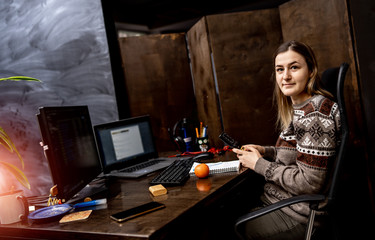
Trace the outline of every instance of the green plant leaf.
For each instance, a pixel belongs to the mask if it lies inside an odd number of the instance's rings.
[[[13,152],[11,144],[9,142],[9,138],[8,136],[2,128],[0,126],[0,144],[4,146],[6,148],[11,152]]]
[[[25,187],[29,189],[31,188],[28,180],[24,173],[18,168],[12,164],[2,161],[0,161],[0,164],[4,166],[8,171],[12,173],[21,184]]]
[[[22,168],[24,168],[24,162],[14,143],[11,141],[10,137],[6,134],[5,130],[0,127],[0,145],[2,145],[12,153],[15,152],[20,160],[22,165]]]
[[[21,184],[27,188],[30,189],[30,184],[24,173],[22,171],[12,164],[2,161],[0,161],[0,165],[4,166],[8,171],[12,173]],[[2,145],[12,153],[15,152],[20,160],[22,165],[22,169],[24,169],[24,162],[22,158],[15,145],[10,138],[2,128],[0,126],[0,145]],[[4,78],[0,78],[0,81],[32,81],[41,82],[40,80],[35,78],[24,76],[12,76],[10,77]]]
[[[11,76],[13,77],[1,78],[0,77],[0,81],[9,81],[7,80],[12,81],[34,81],[41,82],[40,80],[35,78],[24,76]]]

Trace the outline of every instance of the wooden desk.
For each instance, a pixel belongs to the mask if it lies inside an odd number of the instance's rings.
[[[118,188],[118,194],[108,200],[108,208],[94,211],[86,221],[73,223],[61,224],[57,221],[43,224],[24,224],[20,223],[9,225],[0,225],[0,238],[5,236],[35,239],[156,239],[199,239],[204,233],[204,229],[215,222],[216,212],[225,215],[222,209],[226,202],[232,204],[228,199],[232,198],[254,177],[254,173],[249,170],[243,170],[239,173],[216,174],[206,179],[199,179],[193,176],[183,186],[173,187],[167,187],[169,194],[157,197],[153,197],[148,190],[150,181],[157,173],[144,178],[133,180],[117,180],[111,187]],[[110,219],[111,214],[145,203],[153,200],[164,203],[166,208],[122,223],[118,223]],[[219,157],[216,161],[234,159],[233,154],[229,157]]]

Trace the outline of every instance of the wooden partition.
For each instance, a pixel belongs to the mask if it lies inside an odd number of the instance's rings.
[[[206,16],[188,31],[188,42],[191,55],[192,69],[198,109],[198,117],[210,125],[210,141],[217,146],[222,146],[218,136],[223,130],[242,143],[274,144],[276,139],[275,126],[275,112],[272,106],[272,94],[274,84],[270,76],[273,70],[272,61],[272,54],[282,40],[278,9],[269,9],[256,11]]]
[[[341,63],[346,62],[350,64],[350,68],[347,74],[346,84],[345,88],[350,127],[353,131],[350,132],[352,140],[351,143],[359,143],[360,131],[359,127],[363,126],[360,105],[360,99],[355,59],[354,57],[353,42],[350,31],[350,25],[346,0],[318,0],[314,1],[304,0],[288,2],[279,7],[284,41],[295,39],[309,44],[313,49],[316,55],[320,71],[321,72],[328,68],[339,66]]]
[[[178,33],[176,34],[169,34],[122,38],[118,39],[120,44],[130,109],[130,116],[150,115],[155,138],[158,150],[163,151],[173,150],[174,147],[167,129],[172,128],[177,121],[184,117],[193,117],[196,107],[192,82],[184,33]]]
[[[195,93],[197,105],[197,111],[200,121],[204,122],[204,124],[208,126],[209,141],[211,146],[217,146],[219,142],[218,136],[222,131],[221,116],[218,95],[216,92],[214,72],[211,57],[210,45],[207,27],[206,18],[203,18],[195,24],[188,33],[188,42],[191,61],[192,75],[193,73],[194,79]]]

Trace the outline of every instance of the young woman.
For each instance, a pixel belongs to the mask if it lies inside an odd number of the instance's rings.
[[[340,116],[337,104],[332,101],[332,95],[321,87],[316,60],[312,50],[308,45],[295,41],[289,41],[281,45],[274,54],[274,73],[275,83],[274,96],[278,109],[278,122],[281,133],[275,146],[244,145],[242,149],[232,149],[237,155],[242,165],[251,169],[265,177],[266,182],[261,200],[266,205],[297,195],[316,193],[321,193],[325,191],[328,169],[335,156],[335,150],[339,140],[340,122]],[[309,208],[308,203],[300,203],[279,210],[248,222],[245,227],[249,239],[303,239],[305,232]],[[324,214],[322,211],[316,214]]]

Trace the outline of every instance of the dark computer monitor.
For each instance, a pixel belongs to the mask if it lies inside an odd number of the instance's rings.
[[[60,107],[41,107],[37,116],[46,157],[48,161],[53,181],[57,185],[58,191],[57,198],[62,199],[69,200],[102,172],[102,168],[97,150],[91,122],[87,106],[64,106]]]

